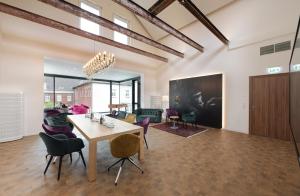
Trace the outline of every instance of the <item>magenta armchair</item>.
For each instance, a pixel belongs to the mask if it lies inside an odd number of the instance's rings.
[[[70,108],[73,114],[86,114],[88,111],[89,107],[85,105],[81,104],[82,105],[74,105]]]
[[[168,108],[170,109],[166,109],[166,122],[168,122],[168,120],[170,117],[171,116],[179,116],[179,113],[174,109]]]

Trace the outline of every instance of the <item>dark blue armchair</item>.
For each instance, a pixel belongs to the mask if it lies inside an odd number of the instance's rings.
[[[57,179],[58,181],[60,178],[60,174],[61,170],[62,160],[65,155],[72,154],[73,152],[77,152],[79,153],[85,167],[86,167],[85,161],[81,150],[84,148],[84,144],[81,138],[73,138],[69,139],[66,135],[62,134],[53,135],[53,136],[47,134],[40,131],[39,135],[42,139],[46,146],[48,154],[50,155],[50,158],[44,171],[44,175],[45,175],[50,164],[54,156],[55,157],[59,157],[59,169]]]

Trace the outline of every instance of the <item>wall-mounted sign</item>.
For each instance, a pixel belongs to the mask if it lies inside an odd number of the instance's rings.
[[[296,64],[292,66],[292,71],[299,72],[300,70],[300,64]]]
[[[282,69],[280,68],[282,67],[269,67],[271,68],[267,68],[267,73],[269,74],[273,74],[280,73]]]

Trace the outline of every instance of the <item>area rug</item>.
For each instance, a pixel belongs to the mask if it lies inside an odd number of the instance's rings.
[[[177,125],[178,129],[173,129],[171,128],[172,124],[170,123],[160,123],[162,124],[153,125],[152,127],[160,130],[168,132],[174,134],[184,137],[189,137],[193,135],[201,132],[207,130],[206,128],[200,127],[195,127],[188,125],[189,126],[184,126],[180,124],[176,124],[176,127]]]

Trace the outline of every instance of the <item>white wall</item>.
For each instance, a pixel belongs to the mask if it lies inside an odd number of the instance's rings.
[[[158,70],[157,75],[157,86],[158,92],[162,95],[167,95],[169,88],[168,84],[169,80],[190,77],[213,74],[214,73],[223,73],[225,78],[224,93],[225,104],[224,123],[224,128],[241,132],[248,133],[249,106],[249,76],[266,74],[266,68],[273,66],[282,66],[284,72],[288,71],[288,64],[291,51],[287,51],[263,56],[259,56],[259,47],[266,45],[294,39],[294,35],[299,15],[300,1],[296,0],[240,0],[209,16],[211,20],[228,38],[231,42],[229,47],[224,46],[219,40],[202,25],[198,22],[191,25],[181,31],[194,39],[205,47],[205,53],[200,53],[187,47],[170,36],[164,39],[163,43],[186,50],[187,57],[179,61],[174,61]]]
[[[0,60],[0,90],[5,92],[8,91],[15,91],[24,93],[24,127],[25,135],[37,134],[41,130],[41,126],[43,111],[43,66],[40,66],[44,63],[42,58],[38,58],[27,53],[23,53],[15,49],[7,48],[3,48],[1,44]]]

